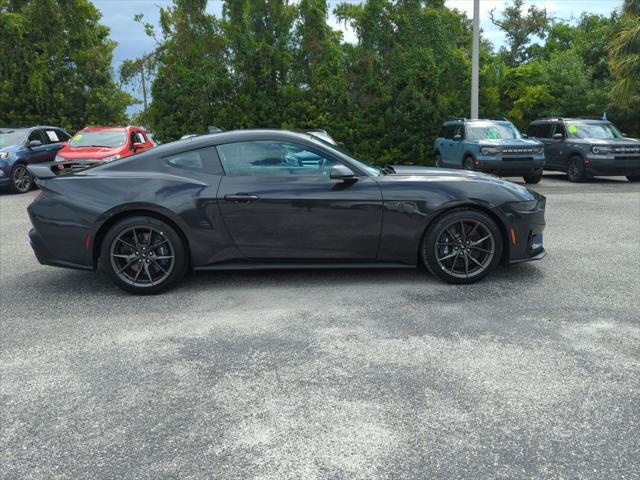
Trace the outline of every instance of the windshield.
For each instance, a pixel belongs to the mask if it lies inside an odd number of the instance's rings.
[[[0,148],[7,146],[19,144],[23,139],[26,133],[27,129],[7,129],[3,130],[0,130]]]
[[[608,139],[623,138],[621,134],[613,125],[606,123],[579,123],[571,122],[567,124],[567,130],[570,138],[587,139]]]
[[[519,131],[512,124],[502,123],[494,123],[486,122],[484,123],[473,123],[467,124],[467,137],[471,140],[489,140],[512,139],[517,139],[521,138]]]
[[[325,146],[333,150],[337,151],[348,158],[355,163],[363,170],[371,174],[375,175],[379,175],[383,173],[383,169],[379,168],[357,159],[334,143],[330,143],[315,135],[310,133],[311,138],[319,142]]]
[[[101,130],[99,131],[82,131],[76,134],[72,139],[69,146],[73,148],[88,147],[107,147],[111,148],[124,145],[126,140],[126,135],[124,130]]]

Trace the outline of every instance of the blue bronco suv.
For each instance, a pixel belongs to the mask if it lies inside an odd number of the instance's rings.
[[[528,139],[522,136],[518,130],[512,123],[505,119],[498,120],[492,119],[471,120],[462,118],[446,120],[435,142],[435,166],[445,168],[459,168],[497,174],[503,176],[522,176],[526,183],[538,183],[542,177],[544,165],[544,144],[540,141]]]

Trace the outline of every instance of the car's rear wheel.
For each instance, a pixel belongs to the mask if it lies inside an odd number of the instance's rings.
[[[188,257],[185,245],[180,236],[172,226],[154,217],[140,216],[133,216],[120,221],[109,230],[101,245],[101,263],[104,270],[119,287],[129,292],[137,294],[155,294],[166,290],[182,278],[188,268]]]
[[[473,209],[455,209],[439,219],[428,229],[423,238],[421,251],[423,262],[432,274],[449,283],[458,284],[467,284],[479,281],[495,269],[499,262],[502,254],[503,245],[501,233],[494,220],[484,213]]]
[[[625,177],[631,182],[640,182],[640,175],[632,175]]]
[[[569,181],[577,183],[584,182],[587,177],[585,168],[584,163],[581,157],[576,155],[571,157],[568,162],[567,167],[567,177]]]
[[[469,156],[464,159],[463,166],[465,170],[474,171],[476,170],[475,163],[473,157]]]
[[[434,158],[434,166],[440,168],[442,168],[443,167],[442,162],[442,158],[440,154],[438,153],[437,152]]]
[[[540,182],[543,176],[543,170],[540,170],[540,171],[532,173],[533,174],[524,175],[523,178],[526,184],[536,184]]]
[[[27,169],[25,165],[21,164],[16,164],[13,168],[11,172],[11,181],[10,188],[13,193],[24,193],[28,192],[32,188],[34,184],[33,177]]]

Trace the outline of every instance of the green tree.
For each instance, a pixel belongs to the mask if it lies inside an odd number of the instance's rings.
[[[623,9],[622,26],[611,42],[610,51],[611,65],[616,81],[611,92],[611,97],[618,105],[627,106],[640,95],[640,0],[625,0]]]
[[[88,124],[118,124],[126,121],[125,110],[134,100],[121,90],[114,81],[111,63],[115,43],[109,39],[109,29],[100,24],[100,13],[89,0],[0,0],[0,69],[0,124],[30,124],[45,123],[61,125],[72,131],[83,127]]]
[[[551,22],[551,20],[547,14],[546,9],[530,5],[524,14],[524,0],[513,0],[513,4],[506,7],[502,13],[500,19],[495,13],[495,8],[490,13],[491,22],[505,32],[508,44],[508,48],[503,48],[500,52],[505,61],[509,66],[513,67],[523,63],[531,56],[528,48],[532,38],[537,37],[544,39]]]

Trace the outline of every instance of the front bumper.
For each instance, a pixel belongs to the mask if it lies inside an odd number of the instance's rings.
[[[513,264],[542,259],[546,254],[543,243],[543,232],[545,228],[545,216],[546,198],[542,195],[535,193],[538,201],[534,209],[526,211],[520,211],[515,209],[509,204],[503,205],[502,210],[508,220],[507,227],[508,255],[507,262]]]
[[[593,155],[587,157],[584,162],[586,172],[592,175],[611,176],[625,176],[640,175],[640,155],[627,156],[617,155],[598,156]]]
[[[503,176],[521,176],[541,172],[544,167],[544,156],[540,155],[541,156],[521,157],[482,156],[479,156],[475,161],[477,170],[487,173],[491,173]]]

